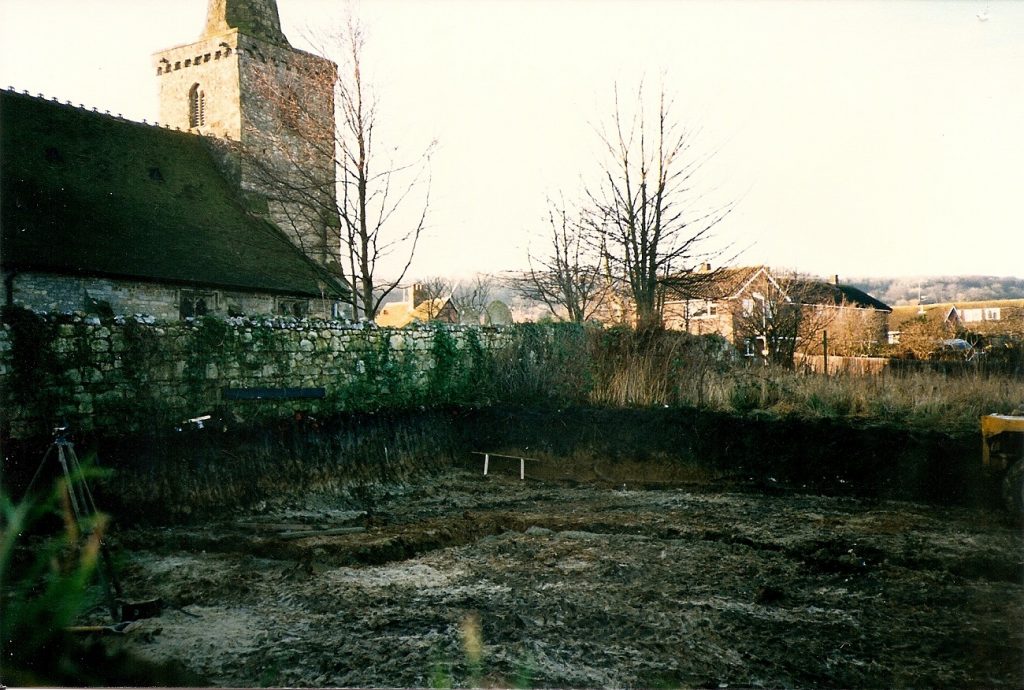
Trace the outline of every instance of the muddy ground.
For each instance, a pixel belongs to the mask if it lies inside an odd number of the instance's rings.
[[[497,476],[459,469],[370,498],[360,507],[321,495],[199,526],[148,527],[116,534],[126,588],[133,597],[159,596],[173,606],[109,642],[154,662],[177,658],[211,684],[241,686],[316,686],[809,687],[1021,687],[1024,683],[1024,594],[1021,532],[999,513],[921,504],[682,484],[648,491],[597,480],[517,479],[515,467],[497,467]]]

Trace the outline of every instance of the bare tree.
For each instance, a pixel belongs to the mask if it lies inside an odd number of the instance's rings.
[[[592,318],[608,297],[610,287],[600,266],[600,257],[586,237],[586,227],[579,217],[572,218],[563,199],[559,204],[548,199],[548,245],[544,254],[538,257],[531,252],[529,256],[529,271],[514,282],[514,287],[524,298],[543,303],[553,316],[575,322],[582,322]]]
[[[473,278],[459,281],[452,293],[452,300],[462,323],[479,323],[486,318],[486,310],[496,283],[491,275],[477,273]]]
[[[824,332],[835,320],[838,311],[820,303],[820,296],[816,281],[795,274],[764,281],[750,291],[749,296],[736,302],[733,316],[736,333],[747,340],[752,354],[763,357],[765,362],[788,367],[793,365],[795,355],[798,351],[807,352],[814,350]]]
[[[647,118],[643,85],[637,91],[635,112],[631,117],[623,110],[616,86],[614,111],[610,131],[600,135],[606,158],[599,183],[589,188],[587,193],[590,205],[588,220],[595,244],[606,256],[612,277],[623,282],[634,304],[638,328],[660,327],[664,295],[662,279],[691,271],[694,265],[718,254],[705,248],[713,229],[731,210],[731,206],[702,208],[703,196],[695,191],[695,176],[710,157],[695,154],[693,143],[696,131],[683,128],[673,120],[672,105],[661,90],[654,118]]]
[[[276,77],[271,69],[256,87],[259,94],[278,114],[279,129],[244,149],[242,166],[255,171],[262,192],[271,199],[271,216],[304,251],[340,273],[351,287],[352,315],[372,320],[387,297],[398,287],[407,273],[426,223],[430,192],[429,160],[436,141],[409,162],[401,163],[389,159],[377,140],[378,104],[366,79],[362,59],[366,36],[356,18],[350,15],[340,36],[320,41],[322,55],[334,52],[330,48],[341,48],[340,71],[319,70],[302,92]],[[327,109],[334,108],[334,129],[325,126],[324,100],[310,96],[319,92],[334,94]],[[388,258],[398,263],[388,279],[381,278],[381,261]],[[322,160],[333,161],[333,171],[309,163],[311,150]],[[268,163],[266,152],[269,139],[277,159]],[[283,166],[279,163],[282,157],[292,158]],[[315,233],[301,230],[315,226]],[[416,202],[415,211],[407,209]]]
[[[450,279],[440,276],[430,276],[417,281],[413,289],[413,301],[412,308],[423,307],[423,313],[427,320],[435,320],[440,314],[444,300],[452,297],[455,286]]]
[[[432,143],[415,163],[404,165],[388,164],[377,170],[375,154],[376,103],[368,96],[363,77],[361,60],[364,44],[364,35],[357,21],[350,16],[346,29],[348,55],[347,74],[339,79],[337,93],[338,111],[342,116],[338,126],[338,142],[341,197],[339,208],[343,228],[342,251],[347,261],[355,295],[353,306],[355,312],[373,320],[381,302],[403,279],[411,264],[419,238],[424,228],[429,204],[429,168],[426,164],[433,147]],[[411,225],[391,234],[384,233],[398,208],[418,186],[422,178],[417,174],[407,186],[397,192],[391,188],[396,176],[414,168],[427,175],[427,190],[420,213]],[[400,248],[405,248],[404,265],[388,282],[377,278],[378,261]]]
[[[925,360],[931,358],[940,350],[942,341],[954,337],[954,330],[945,322],[939,319],[930,318],[926,315],[921,315],[904,323],[900,329],[899,340],[894,349],[902,357]]]

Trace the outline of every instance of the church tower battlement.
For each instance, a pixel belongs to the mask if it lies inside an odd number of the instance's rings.
[[[293,48],[283,33],[276,0],[209,0],[206,25],[198,41],[154,53],[154,62],[159,83],[160,122],[198,134],[211,135],[234,142],[225,164],[252,209],[264,212],[309,256],[325,266],[338,262],[338,219],[336,205],[334,154],[334,89],[338,67],[330,60]]]

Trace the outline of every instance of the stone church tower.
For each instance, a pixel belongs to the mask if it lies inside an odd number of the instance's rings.
[[[293,48],[282,32],[276,0],[209,0],[206,26],[197,42],[160,51],[153,56],[160,87],[160,123],[196,133],[233,141],[224,160],[229,174],[238,184],[250,209],[265,213],[309,256],[325,266],[338,263],[340,224],[335,203],[334,134],[334,86],[338,72],[334,62]]]

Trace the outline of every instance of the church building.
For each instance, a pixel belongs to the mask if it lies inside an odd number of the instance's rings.
[[[160,124],[146,124],[25,93],[0,91],[0,262],[3,272],[3,303],[45,311],[151,315],[166,320],[209,314],[344,317],[348,288],[339,272],[339,223],[335,201],[333,89],[337,70],[331,61],[293,48],[281,31],[276,0],[210,0],[206,24],[199,41],[157,52],[153,68],[160,87]]]

